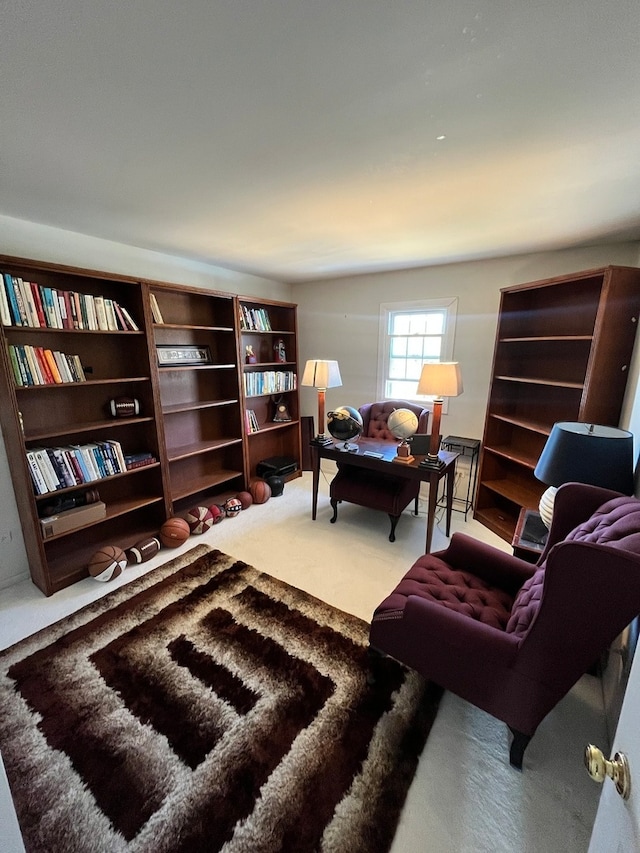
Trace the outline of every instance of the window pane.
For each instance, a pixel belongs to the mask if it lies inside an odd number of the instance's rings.
[[[391,319],[391,323],[390,334],[399,335],[405,335],[409,334],[410,328],[411,315],[400,313],[395,313],[390,315]]]
[[[389,370],[389,377],[393,379],[405,378],[405,367],[406,363],[404,359],[390,359]]]
[[[391,357],[405,357],[407,354],[407,349],[408,339],[405,337],[393,337],[390,341],[390,353]]]
[[[414,357],[421,358],[423,354],[423,337],[413,337],[411,338],[405,339],[407,342],[407,349],[406,353],[408,357]]]
[[[436,361],[440,359],[442,348],[442,338],[428,337],[424,339],[424,345],[423,352],[424,360],[432,360]]]
[[[430,312],[427,316],[426,324],[424,332],[425,334],[440,335],[444,333],[445,317],[445,312]]]

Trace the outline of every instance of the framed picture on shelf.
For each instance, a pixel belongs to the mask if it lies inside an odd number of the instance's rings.
[[[205,345],[202,346],[190,344],[192,345],[156,345],[157,357],[159,366],[178,366],[209,365],[213,363],[210,347]]]

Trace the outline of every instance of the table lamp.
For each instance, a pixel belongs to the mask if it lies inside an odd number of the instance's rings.
[[[342,386],[338,362],[334,360],[323,360],[313,359],[306,362],[301,384],[305,386],[315,387],[318,391],[318,433],[312,441],[317,444],[327,445],[332,443],[332,439],[325,432],[325,393],[327,388]]]
[[[540,499],[539,511],[543,522],[548,529],[551,525],[555,495],[558,486],[568,482],[584,483],[610,489],[628,495],[632,494],[634,489],[633,466],[633,433],[615,427],[577,422],[559,422],[554,424],[534,470],[535,477],[549,486]]]
[[[436,469],[442,468],[444,463],[439,459],[438,454],[440,443],[440,425],[443,401],[444,397],[458,396],[463,393],[463,386],[459,363],[455,362],[432,362],[423,364],[421,375],[418,384],[417,395],[435,396],[433,403],[433,418],[429,449],[427,456],[420,463],[420,467],[426,467]]]

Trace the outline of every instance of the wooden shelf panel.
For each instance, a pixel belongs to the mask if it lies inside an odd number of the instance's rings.
[[[552,425],[527,419],[498,414],[494,412],[488,417],[528,430],[548,436],[550,434]]]
[[[242,438],[236,437],[228,437],[212,440],[199,442],[181,446],[171,447],[167,447],[167,456],[170,463],[191,457],[222,449],[242,442]]]
[[[25,431],[24,437],[26,442],[41,441],[52,438],[83,433],[93,433],[107,429],[109,430],[121,428],[127,428],[134,424],[154,422],[152,417],[134,417],[130,418],[114,418],[110,420],[96,421],[84,424],[80,423],[62,425],[53,429]]]
[[[589,341],[593,341],[593,335],[549,335],[545,336],[535,335],[533,336],[509,337],[502,337],[498,340],[503,343],[516,343],[539,342],[545,343],[548,342],[562,342]]]
[[[244,476],[242,471],[230,469],[220,469],[214,473],[191,477],[188,481],[183,482],[171,488],[171,496],[173,501],[178,501],[201,492],[212,491],[217,491],[226,484],[243,477]]]
[[[21,386],[16,386],[16,392],[30,392],[57,389],[77,389],[103,385],[110,385],[127,383],[150,382],[150,376],[141,376],[115,377],[100,379],[92,379],[79,382],[65,383],[49,383],[37,385]]]
[[[122,478],[137,475],[159,467],[159,462],[153,463],[129,470],[123,473],[112,475],[69,487],[58,489],[52,492],[34,496],[37,502],[47,501],[56,496],[74,492],[79,490],[93,488],[100,488],[100,484],[106,484]]]
[[[236,399],[212,400],[196,401],[192,402],[163,406],[162,411],[163,415],[167,415],[176,414],[189,411],[228,406],[238,404],[240,400]]]
[[[262,423],[259,430],[247,434],[250,439],[251,438],[265,432],[289,428],[297,424],[297,420],[292,420],[290,421]]]
[[[576,389],[582,389],[585,383],[567,382],[548,379],[517,376],[500,375],[496,375],[495,379],[509,382],[526,384],[543,385],[552,387],[556,387]]]
[[[226,363],[224,364],[189,365],[177,365],[173,366],[165,365],[160,365],[158,368],[159,373],[180,372],[231,370],[236,370],[236,365],[232,363]]]
[[[123,498],[115,501],[111,500],[107,505],[105,518],[99,519],[90,523],[66,532],[52,536],[43,541],[46,548],[49,543],[75,534],[81,530],[98,526],[107,522],[111,519],[124,515],[141,508],[164,501],[164,497],[160,495],[147,496],[149,497]]]
[[[544,490],[544,486],[541,482],[539,492],[520,483],[512,480],[506,479],[488,480],[484,480],[481,485],[521,507],[527,507],[534,508],[538,506],[541,494]]]
[[[524,466],[532,471],[536,466],[539,456],[534,457],[528,456],[509,445],[497,446],[490,446],[485,446],[486,453],[492,453],[501,457],[517,463]]]
[[[499,536],[507,541],[511,541],[517,521],[517,516],[508,514],[502,509],[494,507],[488,507],[481,509],[477,509],[474,514],[474,518]]]
[[[214,332],[229,333],[234,333],[234,328],[227,326],[216,326],[192,324],[168,323],[154,323],[153,326],[156,330],[164,329],[171,330],[188,330]]]
[[[87,335],[130,336],[144,336],[144,330],[109,330],[97,329],[93,330],[87,329],[71,329],[47,327],[17,326],[4,326],[5,333],[11,333],[15,332],[31,334],[72,335],[76,335],[80,336]]]

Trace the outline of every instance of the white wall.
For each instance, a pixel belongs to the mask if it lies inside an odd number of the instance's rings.
[[[293,301],[297,302],[301,364],[308,358],[338,359],[344,386],[327,391],[326,410],[339,405],[358,406],[377,399],[378,329],[380,303],[428,298],[458,297],[458,309],[454,359],[460,362],[464,385],[464,395],[449,400],[448,413],[442,420],[442,433],[482,439],[492,362],[501,288],[549,277],[612,264],[640,266],[640,246],[637,242],[579,249],[365,275],[293,285]],[[317,397],[312,389],[302,388],[301,395],[303,414],[317,416]],[[640,371],[635,367],[632,371],[635,389]],[[634,408],[633,399],[625,409],[627,419]]]
[[[231,293],[254,295],[260,298],[292,301],[291,285],[255,276],[99,239],[63,230],[0,216],[0,254],[22,257],[173,283],[189,285]],[[29,574],[27,557],[11,480],[4,439],[0,437],[0,573],[0,589]]]

